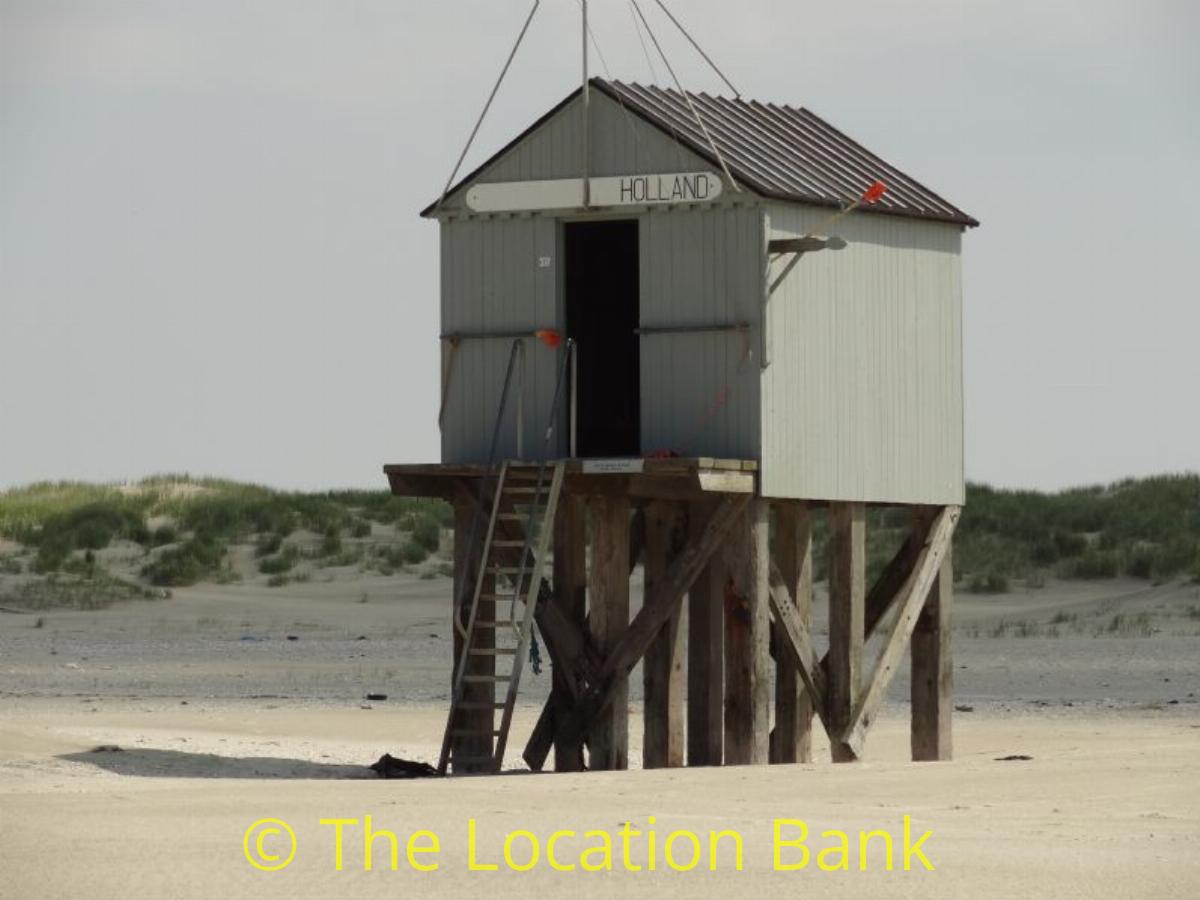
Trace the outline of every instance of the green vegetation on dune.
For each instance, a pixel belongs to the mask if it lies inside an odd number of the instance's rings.
[[[1188,474],[1125,480],[1111,485],[1080,488],[1049,494],[1030,491],[1006,491],[975,484],[968,487],[966,507],[955,537],[955,566],[963,577],[1029,578],[1049,574],[1064,578],[1109,578],[1121,575],[1158,580],[1187,576],[1200,579],[1200,475]]]
[[[21,544],[30,558],[4,557],[2,574],[31,573],[60,588],[63,580],[48,577],[78,569],[82,554],[102,550],[121,540],[139,544],[142,560],[136,573],[150,586],[186,586],[201,581],[227,582],[241,577],[231,563],[231,546],[252,543],[259,570],[275,586],[308,578],[296,568],[302,562],[317,568],[358,565],[387,572],[420,562],[439,547],[441,529],[452,521],[452,511],[441,502],[398,498],[383,491],[287,492],[215,479],[192,479],[186,476],[160,476],[130,485],[94,485],[64,482],[40,484],[0,493],[0,535]],[[388,526],[378,546],[363,546],[372,539],[374,525]],[[3,597],[19,604],[22,599],[9,589]]]
[[[1049,576],[1067,579],[1102,579],[1123,576],[1160,581],[1184,576],[1200,580],[1200,475],[1188,474],[1125,480],[1111,485],[1079,488],[1053,493],[999,489],[973,483],[967,486],[966,504],[954,540],[954,569],[961,589],[977,593],[1004,593],[1018,580],[1031,587],[1042,585]],[[868,579],[872,581],[902,543],[910,520],[905,508],[869,508],[867,526]],[[814,530],[815,577],[826,578],[828,528],[825,516],[817,515]]]
[[[0,493],[0,535],[23,545],[24,552],[0,558],[0,575],[42,579],[43,588],[18,585],[34,603],[38,592],[70,586],[68,601],[90,585],[100,595],[116,598],[122,587],[107,582],[94,554],[119,541],[133,542],[141,579],[149,586],[181,586],[203,581],[227,582],[242,577],[232,563],[231,546],[246,545],[259,574],[275,586],[307,579],[314,569],[353,566],[386,574],[417,565],[442,552],[442,532],[453,523],[451,507],[439,501],[397,498],[384,491],[287,492],[221,480],[160,475],[129,486],[45,483]],[[1157,580],[1185,577],[1200,579],[1200,474],[1152,477],[1053,493],[1004,490],[969,484],[966,507],[955,538],[955,569],[963,590],[1001,594],[1017,581],[1036,588],[1050,577],[1087,579],[1125,576]],[[908,532],[909,510],[872,508],[868,515],[869,578],[881,570]],[[816,577],[824,578],[828,527],[824,515],[817,515],[815,533]],[[445,561],[430,563],[426,574],[446,573]],[[9,589],[4,600],[22,602]]]
[[[101,571],[96,571],[88,575],[77,577],[65,576],[55,573],[43,579],[27,581],[14,590],[4,595],[4,602],[23,609],[38,610],[63,607],[86,610],[103,609],[117,601],[139,599],[157,599],[167,595],[160,591],[155,591],[113,576]]]

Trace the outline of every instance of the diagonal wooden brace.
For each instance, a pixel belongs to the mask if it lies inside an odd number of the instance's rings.
[[[564,705],[561,698],[552,694],[546,700],[523,753],[523,758],[532,771],[540,772],[559,732],[559,720],[563,719],[563,728],[569,727],[568,717],[569,707]],[[645,541],[645,521],[644,510],[640,507],[635,510],[630,529],[629,557],[631,573],[641,559]],[[592,650],[594,667],[589,666],[588,684],[594,676],[589,673],[598,672],[601,663],[591,642],[587,640],[587,646]],[[569,678],[573,688],[570,699],[573,706],[583,688],[581,681]],[[565,651],[557,656],[551,649],[552,663],[556,666],[561,665],[558,661]],[[549,646],[551,640],[542,629]],[[539,628],[543,624],[539,618]]]
[[[840,739],[852,749],[856,755],[861,755],[866,735],[898,666],[934,580],[950,547],[952,536],[962,510],[957,505],[943,508],[932,524],[912,570],[896,597],[895,602],[898,612],[883,640],[883,644],[870,677],[870,685],[860,698]]]
[[[870,639],[892,605],[893,601],[911,574],[928,534],[928,527],[914,526],[913,530],[878,577],[865,599],[865,641]],[[829,656],[827,652],[821,659],[820,667],[823,674],[827,676],[829,665]]]
[[[808,629],[801,620],[778,566],[772,563],[770,571],[770,601],[776,620],[782,627],[788,639],[778,652],[790,652],[795,659],[799,673],[810,695],[814,709],[828,731],[825,679],[825,672],[817,660]]]
[[[611,701],[614,684],[618,675],[626,675],[642,657],[664,624],[678,608],[684,596],[750,501],[750,494],[726,495],[717,507],[698,539],[687,545],[667,570],[661,582],[646,599],[641,609],[602,665],[597,681],[587,688],[572,711],[563,727],[585,731],[592,720],[606,708]],[[526,747],[525,760],[535,772],[543,766],[550,744],[543,742],[535,746]]]

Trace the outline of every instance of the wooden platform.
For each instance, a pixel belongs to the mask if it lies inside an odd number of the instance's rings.
[[[593,495],[621,495],[636,499],[689,500],[720,493],[751,494],[757,492],[757,461],[700,457],[696,458],[627,458],[575,459],[566,461],[565,489],[568,494]],[[393,464],[383,466],[393,493],[401,496],[432,497],[453,500],[458,486],[465,481],[476,481],[495,473],[489,466],[479,464]]]
[[[530,596],[537,627],[552,663],[553,688],[522,754],[530,769],[542,770],[552,749],[556,771],[628,767],[628,677],[643,662],[643,767],[783,763],[811,760],[811,731],[816,720],[829,735],[834,762],[860,760],[867,736],[911,638],[912,755],[917,761],[951,757],[952,666],[949,623],[953,578],[949,551],[959,507],[910,505],[909,533],[872,585],[866,581],[866,503],[761,497],[757,461],[710,458],[562,460],[562,492],[552,524],[552,569]],[[466,588],[480,583],[477,546],[490,510],[500,538],[489,571],[502,579],[529,543],[519,515],[498,512],[504,496],[486,483],[499,471],[486,465],[400,464],[383,467],[395,495],[444,498],[455,507],[455,622],[462,621]],[[452,735],[496,733],[493,631],[464,642],[456,638],[456,668],[489,685],[447,723]],[[829,521],[829,651],[819,656],[812,639],[814,513]],[[645,568],[645,594],[637,615],[631,615],[630,576],[640,562]],[[456,759],[472,759],[466,744],[455,747]],[[454,772],[474,771],[455,761]]]

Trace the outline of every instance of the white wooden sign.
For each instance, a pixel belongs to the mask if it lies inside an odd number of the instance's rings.
[[[640,458],[603,458],[601,459],[584,459],[582,468],[583,474],[640,474],[644,469],[644,460]]]
[[[683,173],[617,176],[590,178],[591,207],[647,206],[669,204],[709,202],[720,196],[723,186],[720,176],[712,172]],[[583,178],[477,184],[468,189],[466,197],[467,206],[475,212],[506,212],[581,208],[584,203]]]

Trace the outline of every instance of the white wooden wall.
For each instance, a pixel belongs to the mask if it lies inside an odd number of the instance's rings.
[[[762,492],[769,496],[907,503],[957,504],[963,501],[963,450],[960,227],[872,214],[851,214],[832,229],[850,243],[845,250],[806,254],[766,305],[770,364],[762,371]],[[770,238],[799,236],[821,221],[829,211],[774,203],[767,210]]]

